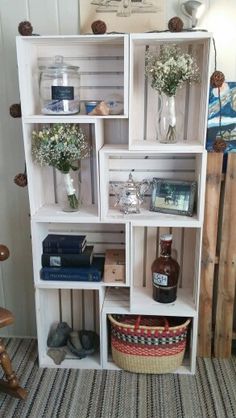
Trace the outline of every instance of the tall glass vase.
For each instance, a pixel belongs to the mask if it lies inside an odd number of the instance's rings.
[[[80,169],[74,170],[70,169],[69,172],[64,172],[60,171],[59,181],[57,183],[57,199],[60,206],[63,211],[67,212],[71,212],[78,211],[80,206],[81,200],[80,191],[81,193],[80,173]]]
[[[176,115],[175,100],[175,96],[168,96],[162,93],[159,97],[160,99],[158,108],[157,129],[157,139],[162,143],[171,144],[177,142],[176,131]]]

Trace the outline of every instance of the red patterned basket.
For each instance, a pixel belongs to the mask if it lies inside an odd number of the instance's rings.
[[[148,316],[118,315],[108,315],[111,325],[111,343],[113,360],[117,366],[128,371],[138,373],[166,373],[175,371],[182,363],[185,351],[188,326],[191,319],[181,318],[172,318],[168,320],[164,318]]]

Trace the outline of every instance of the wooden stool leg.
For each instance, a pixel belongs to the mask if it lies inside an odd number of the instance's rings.
[[[2,367],[5,374],[6,380],[0,380],[0,390],[1,390],[13,396],[21,399],[25,399],[27,395],[27,391],[19,386],[19,382],[14,371],[13,371],[10,359],[8,354],[6,351],[5,346],[2,339],[0,339],[0,363]]]

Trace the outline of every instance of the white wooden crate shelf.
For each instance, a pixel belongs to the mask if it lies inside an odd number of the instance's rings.
[[[34,278],[35,286],[39,288],[46,289],[99,289],[111,286],[118,287],[130,286],[130,267],[129,263],[130,255],[130,232],[129,225],[112,224],[99,222],[95,223],[90,222],[84,222],[74,218],[73,222],[69,221],[59,222],[54,218],[53,222],[40,219],[40,221],[32,220],[32,242],[33,256]],[[92,245],[94,248],[94,254],[105,256],[106,249],[124,249],[126,254],[125,279],[125,283],[117,283],[113,282],[109,283],[99,282],[60,281],[48,280],[42,280],[40,278],[42,247],[42,243],[45,237],[50,234],[86,235],[87,245]]]
[[[193,316],[197,314],[199,290],[200,267],[199,258],[199,254],[201,250],[201,228],[151,227],[133,225],[131,229],[131,246],[132,250],[131,255],[131,311],[137,313],[138,308],[143,313],[159,315],[166,315],[181,316],[181,311],[183,316]],[[161,304],[153,300],[152,295],[152,275],[151,268],[153,261],[160,255],[159,241],[160,235],[164,233],[172,233],[173,237],[172,255],[178,262],[180,266],[180,271],[176,301],[171,304]]]
[[[101,344],[100,319],[99,321],[101,305],[99,290],[82,289],[84,290],[62,289],[40,289],[36,288],[36,308],[37,324],[40,367],[57,367],[51,358],[47,354],[48,347],[47,340],[50,330],[61,321],[65,322],[74,330],[88,330],[95,331],[100,338],[100,346]],[[100,350],[92,355],[82,360],[77,359],[69,350],[64,361],[61,363],[60,368],[101,368],[101,361]]]
[[[204,175],[206,167],[206,153],[180,153],[176,154],[175,152],[161,153],[156,151],[151,153],[145,152],[129,151],[126,146],[121,147],[111,146],[103,146],[99,153],[101,171],[103,174],[100,179],[100,186],[102,198],[101,205],[101,219],[130,221],[140,223],[145,222],[149,225],[154,225],[160,222],[160,226],[169,222],[171,226],[180,224],[188,226],[198,226],[202,223],[204,210],[204,196],[203,192],[205,181]],[[116,205],[116,196],[112,187],[115,183],[119,186],[128,181],[129,173],[132,173],[134,181],[139,182],[146,180],[152,182],[154,177],[164,179],[197,181],[196,210],[193,217],[168,215],[150,211],[150,200],[152,191],[151,187],[145,194],[145,198],[141,208],[141,214],[124,215]]]
[[[205,134],[207,118],[207,106],[209,75],[209,58],[211,34],[204,32],[196,32],[187,37],[184,32],[176,34],[169,34],[166,36],[162,34],[131,34],[130,41],[130,109],[129,138],[130,149],[139,149],[143,147],[147,148],[159,149],[160,145],[156,140],[157,136],[155,122],[158,117],[158,93],[151,86],[149,81],[145,76],[145,54],[147,50],[150,52],[159,53],[161,45],[173,43],[180,47],[185,52],[189,53],[195,58],[200,71],[201,82],[197,83],[192,83],[190,89],[188,83],[176,93],[177,133],[177,146],[183,146],[183,141],[191,146],[205,145]]]
[[[119,95],[120,101],[123,102],[123,111],[120,117],[124,116],[128,118],[128,44],[129,40],[128,35],[119,34],[115,35],[111,34],[106,36],[92,35],[81,36],[35,37],[17,37],[17,50],[19,66],[20,88],[21,97],[22,115],[26,117],[31,116],[37,119],[40,114],[40,103],[38,83],[38,65],[51,65],[55,56],[59,55],[63,56],[66,63],[71,65],[80,67],[80,97],[81,103],[79,115],[85,115],[84,101],[89,100],[108,100],[111,95]],[[109,118],[118,117],[109,114]]]
[[[192,344],[194,336],[193,335],[196,331],[196,316],[186,316],[186,320],[188,317],[191,321],[188,330],[188,335],[186,343],[186,349],[182,365],[176,370],[172,373],[181,374],[195,374],[195,361],[192,348]],[[108,314],[112,314],[115,312],[107,310],[105,313],[104,310],[102,315],[103,321],[103,340],[107,343],[103,345],[107,348],[103,352],[102,359],[103,369],[114,370],[120,370],[120,367],[116,365],[113,361],[112,357],[110,339],[110,323],[108,318]],[[124,315],[134,314],[127,311],[126,313],[124,309],[124,312],[118,312],[118,314],[126,314]],[[147,315],[144,311],[142,314]],[[136,314],[140,314],[139,310]]]
[[[23,125],[25,154],[27,162],[27,170],[29,194],[31,216],[36,215],[41,209],[45,215],[51,211],[51,215],[58,217],[58,210],[55,204],[58,200],[57,192],[58,190],[57,186],[62,181],[60,171],[47,166],[42,167],[33,160],[32,155],[32,132],[43,129],[44,124],[31,124],[27,123]],[[103,120],[95,120],[91,123],[84,123],[79,125],[86,136],[88,142],[91,147],[90,156],[82,160],[80,173],[81,183],[81,198],[84,207],[91,206],[87,213],[90,216],[100,217],[99,183],[98,151],[103,146]],[[86,212],[82,208],[81,214],[82,218]],[[77,212],[79,217],[79,212]]]
[[[118,369],[112,361],[109,346],[108,314],[178,316],[192,318],[187,351],[182,365],[175,373],[195,373],[202,232],[203,223],[206,165],[205,143],[209,84],[209,60],[211,36],[208,32],[191,32],[61,36],[45,36],[17,37],[17,49],[24,143],[28,182],[31,222],[33,262],[40,367],[75,368]],[[81,234],[87,236],[87,244],[94,245],[94,254],[105,254],[106,249],[126,249],[125,283],[103,283],[47,281],[40,279],[42,241],[49,233],[60,234]],[[54,123],[77,123],[89,138],[92,150],[90,158],[82,161],[81,173],[83,202],[78,212],[68,213],[60,209],[56,193],[57,176],[51,167],[40,167],[32,161],[31,144],[32,131]],[[157,94],[153,91],[145,78],[145,49],[160,51],[160,46],[166,43],[174,43],[195,57],[200,70],[201,82],[181,89],[178,93],[176,108],[182,110],[176,144],[166,145],[157,141],[155,131]],[[198,186],[195,212],[192,217],[159,213],[150,211],[151,187],[146,193],[140,214],[124,215],[115,204],[116,198],[112,184],[122,185],[127,179],[131,171],[135,181],[155,178],[196,181]],[[63,55],[66,63],[80,67],[81,81],[80,97],[81,101],[80,113],[75,115],[50,116],[41,114],[37,67],[41,65],[50,65],[56,55]],[[76,330],[86,329],[96,331],[100,338],[100,351],[94,355],[78,361],[70,352],[58,367],[47,354],[47,338],[51,325],[64,320]],[[151,264],[159,253],[159,237],[164,232],[173,233],[173,255],[180,263],[180,276],[176,302],[169,304],[161,304],[154,301],[152,295]],[[124,106],[121,114],[102,117],[85,115],[85,100],[104,100],[117,93]]]

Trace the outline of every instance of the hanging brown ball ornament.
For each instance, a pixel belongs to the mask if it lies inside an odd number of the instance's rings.
[[[8,247],[2,244],[0,244],[0,261],[4,261],[9,258],[10,253]]]
[[[12,104],[9,109],[9,111],[10,115],[14,118],[20,118],[21,116],[21,105],[19,104]]]
[[[19,35],[26,36],[31,36],[33,32],[33,28],[30,22],[28,21],[23,21],[19,23],[18,28],[18,32],[21,34]]]
[[[20,187],[26,187],[27,185],[27,174],[23,173],[21,173],[17,174],[14,178],[14,183]]]
[[[168,23],[168,28],[170,32],[181,32],[183,30],[183,26],[184,26],[183,22],[179,17],[175,16],[176,17],[171,18]]]
[[[211,76],[210,80],[210,84],[212,88],[220,88],[223,84],[225,80],[225,78],[224,74],[220,71],[217,70],[216,72],[215,70]]]
[[[97,20],[92,23],[91,28],[94,34],[105,34],[107,29],[106,24],[105,22],[100,20]]]
[[[223,153],[225,150],[227,146],[226,142],[223,138],[217,137],[213,145],[213,148],[215,152],[219,153]]]

